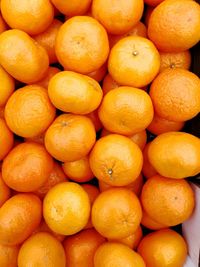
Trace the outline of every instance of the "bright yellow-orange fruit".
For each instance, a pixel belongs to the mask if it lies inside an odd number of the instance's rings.
[[[51,0],[51,1],[58,10],[62,13],[70,17],[74,16],[81,15],[85,14],[88,10],[92,1],[93,0],[72,0],[74,1],[69,0],[65,1],[61,0]]]
[[[17,267],[17,260],[19,249],[19,247],[17,246],[7,246],[0,244],[0,266],[3,267]]]
[[[162,224],[157,222],[150,217],[146,212],[147,211],[143,210],[142,221],[141,219],[141,224],[145,227],[152,230],[158,230],[166,228],[168,228],[168,227]]]
[[[148,153],[149,147],[151,143],[150,141],[149,143],[147,143],[143,151],[143,163],[142,172],[146,179],[147,179],[157,174],[157,172],[154,168],[149,161]]]
[[[36,83],[34,83],[45,88],[46,89],[48,89],[48,86],[50,81],[52,77],[61,71],[61,70],[56,67],[52,67],[50,66],[44,78]]]
[[[3,18],[2,17],[1,13],[0,15],[0,33],[1,33],[7,30],[7,26]]]
[[[9,98],[13,92],[15,88],[15,82],[13,78],[0,66],[0,82],[2,88],[4,88],[0,90],[0,107],[6,106],[5,105],[6,103]]]
[[[9,199],[11,195],[11,191],[9,187],[5,184],[2,178],[2,175],[0,171],[0,208],[3,205],[5,201]]]
[[[0,161],[5,158],[5,157],[9,152],[12,148],[14,144],[14,136],[10,129],[8,127],[4,119],[2,118],[0,118]]]

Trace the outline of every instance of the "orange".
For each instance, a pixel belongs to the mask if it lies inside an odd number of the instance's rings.
[[[132,249],[123,244],[115,243],[111,242],[107,242],[99,247],[96,252],[94,258],[94,267],[108,267],[112,266],[121,267],[136,267],[134,266],[141,267],[146,267],[146,265],[144,261],[140,255],[132,250]]]
[[[94,79],[98,82],[102,81],[105,76],[107,72],[107,62],[105,63],[98,69],[92,72],[87,74],[88,76]]]
[[[0,244],[11,246],[13,246],[24,242],[39,225],[42,217],[42,204],[38,197],[32,194],[17,194],[6,201],[0,209]]]
[[[95,127],[96,132],[100,131],[102,128],[103,127],[98,115],[98,110],[96,110],[86,115],[89,119],[90,118]]]
[[[155,7],[151,6],[146,6],[146,9],[144,13],[144,17],[145,25],[148,27],[149,22],[150,18],[151,15]]]
[[[182,132],[169,132],[160,135],[153,140],[149,148],[148,153],[149,161],[159,174],[168,177],[178,179],[186,178],[187,177],[197,175],[200,171],[200,139],[190,134]]]
[[[149,142],[145,147],[143,151],[143,163],[142,172],[146,179],[150,178],[155,175],[157,174],[157,172],[151,164],[149,160],[148,153],[148,152],[151,142]]]
[[[103,192],[98,196],[93,205],[92,210],[92,222],[95,229],[103,236],[110,239],[122,239],[133,234],[136,231],[140,224],[142,216],[142,211],[140,203],[137,197],[134,193],[127,189],[121,188],[114,188],[116,189],[111,189]]]
[[[137,196],[140,195],[141,190],[143,185],[143,178],[141,174],[140,174],[137,179],[133,182],[123,187],[124,188],[128,189],[134,192]],[[99,181],[99,188],[101,192],[108,190],[112,188],[114,188],[114,187],[100,180]]]
[[[141,240],[143,235],[141,226],[139,226],[135,233],[134,233],[131,235],[125,238],[121,239],[112,240],[112,239],[108,241],[118,242],[128,246],[129,247],[134,250],[137,248]]]
[[[67,235],[71,235],[76,233],[83,229],[86,225],[89,219],[90,213],[90,203],[88,195],[83,188],[79,185],[75,183],[69,182],[64,182],[66,183],[61,183],[53,187],[47,194],[44,199],[43,206],[43,215],[46,222],[50,229],[55,232],[59,234]]]
[[[116,81],[114,81],[110,74],[107,74],[104,79],[103,82],[103,84],[102,88],[104,96],[106,94],[113,89],[114,89],[120,86]]]
[[[199,4],[195,1],[187,0],[168,0],[163,2],[155,8],[150,17],[148,28],[148,36],[154,43],[159,50],[165,52],[179,52],[184,51],[190,48],[196,44],[200,39],[200,8]]]
[[[96,134],[94,126],[89,118],[82,116],[70,114],[64,114],[57,117],[56,119],[48,129],[45,135],[45,144],[46,148],[51,155],[58,160],[65,162],[68,161],[75,161],[79,160],[84,157],[87,156],[90,151],[95,143],[96,139]]]
[[[49,190],[57,184],[67,181],[66,175],[65,174],[62,169],[61,165],[59,163],[55,162],[53,168],[50,173],[47,180],[38,190],[34,192],[36,194],[41,198],[43,199]]]
[[[7,156],[3,161],[2,170],[2,176],[5,183],[11,188],[17,191],[22,192],[32,192],[40,188],[47,180],[53,168],[53,161],[51,156],[50,156],[42,145],[34,143],[22,143],[15,147]]]
[[[34,84],[38,84],[36,85],[46,88],[44,89],[48,89],[49,82],[53,76],[57,75],[56,74],[60,72],[60,71],[61,70],[56,67],[52,67],[50,66],[44,78],[36,83]]]
[[[0,107],[0,118],[4,119],[4,111],[5,107]]]
[[[161,230],[153,233],[151,233],[144,237],[139,246],[138,251],[143,258],[146,263],[146,267],[181,267],[184,265],[187,255],[187,246],[185,241],[181,235],[170,229]]]
[[[142,16],[143,11],[144,7],[144,2],[141,0],[127,0],[124,2],[123,0],[117,1],[109,1],[105,2],[104,0],[93,0],[92,7],[92,13],[93,17],[99,21],[106,29],[109,33],[118,35],[119,34],[123,34],[129,31],[132,27],[138,23]]]
[[[127,32],[125,34],[119,35],[109,35],[109,41],[111,49],[119,40],[120,40],[126,37],[131,36],[139,36],[147,38],[147,29],[145,25],[140,21],[135,25],[134,25],[132,29],[131,29]]]
[[[1,0],[1,10],[3,18],[4,18],[8,25],[12,28],[21,30],[28,33],[28,34],[33,35],[40,33],[46,30],[46,29],[51,23],[53,19],[54,13],[53,7],[50,2],[49,0],[40,0],[36,1],[32,0],[27,1],[17,0]]]
[[[48,93],[51,100],[55,107],[63,111],[82,115],[87,114],[97,109],[101,102],[103,94],[100,86],[97,81],[87,76],[73,72],[69,71],[65,71],[58,73],[50,80],[48,88]]]
[[[72,180],[78,183],[87,182],[91,180],[94,176],[91,170],[89,163],[89,158],[87,155],[79,160],[70,162],[65,162],[63,165],[63,169],[66,175]]]
[[[4,119],[0,118],[0,148],[1,146],[0,153],[0,161],[5,158],[5,157],[9,152],[12,148],[14,144],[14,136],[13,134],[8,127]]]
[[[169,120],[176,121],[185,121],[193,118],[199,113],[200,109],[200,79],[193,73],[187,70],[181,69],[167,69],[159,74],[156,78],[151,85],[150,90],[150,95],[156,112],[159,116]]]
[[[15,82],[13,78],[0,66],[0,82],[3,89],[0,90],[0,107],[3,107],[6,103],[9,98],[15,89]]]
[[[161,229],[166,228],[168,227],[155,221],[151,218],[150,217],[143,209],[142,221],[141,219],[141,224],[145,227],[152,230],[159,230]]]
[[[62,22],[56,19],[54,19],[51,25],[44,31],[38,35],[34,36],[34,38],[39,44],[45,48],[48,54],[50,64],[55,63],[58,61],[55,53],[55,47],[56,37],[60,28],[62,24]]]
[[[174,131],[178,131],[182,130],[185,124],[184,122],[171,121],[160,117],[155,113],[154,112],[154,117],[151,123],[147,128],[150,132],[156,135],[159,135],[166,132]]]
[[[141,201],[144,209],[149,216],[155,221],[163,225],[170,226],[178,225],[188,219],[191,215],[193,211],[195,203],[194,202],[194,194],[191,187],[187,181],[183,180],[172,179],[160,176],[161,175],[157,175],[147,180],[143,187],[141,197]]]
[[[19,248],[16,246],[7,246],[0,244],[0,266],[3,267],[17,267],[17,260]]]
[[[0,15],[0,34],[5,31],[7,30],[7,26],[3,18],[2,17],[1,13]]]
[[[90,166],[94,175],[100,180],[112,186],[124,186],[129,184],[135,181],[138,177],[142,169],[143,159],[141,151],[137,145],[128,138],[120,135],[114,135],[112,134],[105,137],[100,138],[96,143],[90,155]]]
[[[87,229],[89,230],[84,230],[81,232],[73,236],[69,237],[68,236],[64,242],[64,247],[66,255],[66,257],[67,267],[94,267],[94,265],[93,261],[94,255],[97,249],[101,244],[105,242],[105,238],[104,238],[98,233],[93,229]]]
[[[64,249],[61,243],[54,237],[48,233],[41,232],[34,235],[27,239],[23,244],[20,249],[18,257],[18,267],[22,267],[33,266],[41,267],[45,265],[48,266],[54,266],[65,267],[66,265],[66,261]]]
[[[148,5],[152,6],[156,6],[160,4],[160,3],[164,1],[165,0],[144,0],[144,2]]]
[[[16,134],[22,137],[29,138],[35,137],[45,132],[54,119],[56,111],[55,107],[52,104],[49,99],[47,91],[44,88],[37,85],[30,85],[19,89],[15,91],[9,99],[6,105],[5,110],[5,118],[8,125],[11,130]]]
[[[90,73],[98,69],[106,62],[109,52],[109,43],[107,34],[105,30],[101,24],[97,21],[91,17],[87,16],[76,16],[66,21],[61,27],[58,33],[56,41],[56,54],[59,61],[65,69],[74,71],[79,72],[85,74]]]
[[[5,201],[9,199],[11,195],[11,191],[9,187],[5,184],[2,178],[2,175],[0,171],[0,208],[3,205]]]
[[[109,131],[115,133],[126,135],[132,135],[138,132],[145,130],[151,122],[153,118],[154,110],[153,112],[153,107],[151,99],[148,94],[144,91],[136,88],[126,86],[122,86],[112,90],[105,95],[99,109],[99,117],[104,127]]]
[[[185,50],[187,51],[179,52],[173,52],[169,53],[165,52],[160,52],[161,63],[160,70],[161,71],[165,70],[167,68],[181,68],[189,70],[191,65],[191,54],[189,50]]]
[[[31,138],[25,138],[25,141],[30,142],[34,142],[39,144],[44,145],[44,139],[45,133],[43,133],[38,136]]]
[[[145,38],[137,36],[131,36],[121,39],[112,49],[109,57],[108,64],[108,68],[109,72],[114,80],[118,83],[122,85],[137,87],[143,87],[149,84],[156,76],[159,71],[160,67],[160,56],[158,51],[154,45],[151,41]]]
[[[20,30],[14,29],[3,32],[0,36],[0,61],[2,66],[11,76],[20,81],[24,83],[28,83],[29,84],[34,83],[42,79],[45,75],[49,66],[49,62],[48,55],[45,49],[41,46],[33,39],[26,33]],[[19,19],[15,20],[19,22]]]
[[[74,16],[81,15],[85,14],[88,10],[90,6],[92,0],[77,0],[69,1],[71,0],[66,1],[60,0],[51,0],[51,1],[58,10],[62,13],[70,17]]]
[[[95,200],[98,196],[100,193],[99,189],[95,186],[90,184],[83,184],[82,186],[85,191],[87,192],[90,202],[91,206],[92,206]],[[92,228],[93,228],[93,227],[91,219],[91,215],[86,226],[85,225],[85,229]]]

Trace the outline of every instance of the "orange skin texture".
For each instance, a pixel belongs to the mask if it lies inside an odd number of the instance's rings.
[[[144,2],[141,0],[127,0],[125,3],[123,0],[119,1],[112,1],[106,2],[102,0],[93,0],[92,7],[92,16],[100,22],[106,29],[108,33],[119,35],[119,34],[123,34],[129,31],[135,25],[140,21],[144,8]]]
[[[36,83],[35,84],[39,85],[37,86],[42,86],[43,88],[48,89],[48,86],[51,79],[53,77],[58,73],[62,71],[61,70],[55,67],[52,67],[50,66],[44,78]]]
[[[0,161],[4,159],[5,157],[9,152],[12,148],[14,144],[14,136],[13,134],[8,127],[4,119],[2,118],[0,118],[0,134],[1,132],[0,139],[0,148],[1,146],[0,153]]]
[[[88,76],[94,79],[98,82],[102,81],[105,76],[107,72],[107,62],[104,64],[98,69],[92,72],[87,74]]]
[[[93,229],[87,229],[89,230],[84,230],[81,232],[73,236],[69,237],[68,236],[64,242],[65,255],[66,254],[67,267],[94,267],[94,265],[93,261],[94,255],[98,247],[106,241],[104,237],[103,237],[97,232]]]
[[[129,247],[134,250],[137,248],[142,238],[143,234],[141,226],[139,226],[135,233],[125,238],[121,239],[112,240],[112,239],[107,241],[114,242],[118,242],[128,246]]]
[[[49,65],[49,60],[48,55],[45,49],[37,43],[26,33],[20,30],[14,29],[3,32],[0,36],[0,61],[3,68],[13,77],[21,82],[29,84],[34,83],[42,79],[45,75],[48,69]]]
[[[123,267],[125,266],[130,267],[136,267],[134,266],[141,267],[146,267],[146,265],[144,261],[140,255],[127,246],[123,244],[111,242],[107,242],[100,246],[97,250],[95,254],[94,261],[94,267],[108,267],[112,266]]]
[[[5,107],[0,107],[0,118],[3,119],[4,119],[4,111]]]
[[[149,39],[153,41],[156,46],[160,51],[167,52],[179,52],[187,50],[195,45],[200,39],[200,7],[198,3],[194,1],[189,0],[185,1],[179,0],[167,0],[160,4],[159,6],[155,8],[150,17],[148,28],[148,33]]]
[[[151,143],[150,141],[149,143],[147,143],[143,151],[143,163],[142,172],[146,179],[148,179],[157,174],[157,172],[151,164],[149,160],[148,153],[149,147]]]
[[[29,35],[33,35],[38,34],[46,30],[53,20],[54,14],[53,6],[51,5],[50,1],[46,0],[37,0],[39,1],[29,0],[28,2],[24,0],[1,0],[1,12],[4,19],[8,25],[12,28],[21,30],[29,34]]]
[[[151,233],[144,237],[140,244],[138,249],[138,253],[142,256],[145,262],[147,267],[181,267],[184,265],[187,255],[187,245],[185,241],[181,235],[174,231],[170,229],[165,229]]]
[[[103,85],[102,87],[103,93],[104,95],[108,93],[110,91],[114,89],[119,87],[120,85],[112,78],[110,74],[107,74],[104,79],[103,81]]]
[[[118,42],[111,50],[108,62],[108,70],[114,80],[118,83],[122,85],[137,87],[141,88],[151,83],[158,73],[160,68],[160,56],[158,51],[153,43],[149,40],[145,38],[138,36],[131,36],[124,38]]]
[[[100,131],[102,128],[103,127],[98,115],[98,110],[96,110],[86,115],[89,119],[90,118],[95,127],[96,132]]]
[[[70,182],[65,182],[57,185],[52,188],[47,194],[44,199],[43,204],[43,214],[45,221],[51,230],[59,234],[66,235],[71,235],[75,234],[83,229],[87,225],[90,215],[90,201],[88,195],[84,189],[78,184]]]
[[[89,163],[89,157],[87,156],[83,158],[82,158],[79,160],[70,162],[66,162],[62,165],[64,173],[73,181],[78,182],[76,183],[81,183],[90,181],[94,176],[91,170]]]
[[[167,178],[159,175],[157,175],[147,180],[143,187],[141,195],[141,202],[145,211],[152,219],[160,224],[167,226],[174,226],[184,222],[190,217],[193,211],[195,205],[194,194],[188,182],[184,180],[180,180]]]
[[[48,152],[55,158],[60,161],[66,162],[71,161],[75,161],[87,156],[90,151],[94,145],[96,141],[96,134],[94,126],[89,118],[82,116],[70,114],[63,114],[56,118],[56,119],[48,129],[45,135],[45,146]]]
[[[200,171],[200,139],[190,134],[182,132],[169,132],[160,135],[153,140],[149,148],[148,153],[148,157],[150,162],[157,172],[162,175],[171,178],[179,179],[186,178],[190,176],[196,176]]]
[[[48,191],[56,185],[63,182],[68,181],[64,172],[60,164],[56,162],[54,162],[54,164],[53,169],[52,169],[46,182],[36,191],[34,193],[40,197],[42,199],[44,198]]]
[[[0,66],[0,81],[2,88],[3,86],[3,91],[1,88],[0,93],[0,107],[6,106],[5,105],[6,103],[9,98],[14,91],[15,89],[15,82],[13,78]]]
[[[143,209],[142,221],[141,219],[141,224],[145,227],[152,230],[158,230],[166,228],[168,228],[168,227],[155,221],[151,218],[150,217]]]
[[[17,194],[6,201],[3,205],[0,210],[0,243],[4,245],[13,246],[17,245],[25,241],[39,225],[42,217],[42,204],[39,198],[32,194]]]
[[[48,94],[46,89],[37,85],[30,85],[19,89],[15,91],[9,99],[6,105],[5,110],[5,116],[6,122],[11,130],[16,134],[22,137],[28,138],[32,138],[42,134],[50,125],[53,121],[56,114],[56,110],[50,101]]]
[[[167,69],[159,74],[156,78],[151,85],[150,90],[150,96],[152,100],[156,113],[161,117],[169,120],[181,122],[189,120],[196,116],[200,110],[200,79],[193,73],[187,70],[181,69]]]
[[[49,58],[49,62],[50,64],[58,62],[55,51],[55,47],[56,37],[60,28],[62,24],[62,22],[56,19],[54,19],[51,25],[43,32],[38,35],[34,36],[34,38],[39,44],[40,45],[45,48],[48,54]]]
[[[106,31],[100,23],[91,17],[87,16],[76,16],[66,21],[61,27],[57,36],[56,41],[56,54],[59,61],[65,69],[75,71],[84,74],[90,73],[94,71],[99,69],[106,61],[109,53],[109,44],[108,37]]]
[[[0,171],[0,207],[9,199],[11,195],[11,191],[9,187],[5,184],[2,178],[2,175]]]
[[[63,111],[81,115],[87,114],[97,109],[101,102],[103,94],[100,86],[97,81],[85,75],[69,71],[62,71],[54,76],[49,82],[48,91],[49,96],[54,106]]]
[[[31,138],[25,138],[25,141],[28,142],[34,142],[39,144],[44,145],[44,139],[45,133],[42,133],[41,135]]]
[[[62,13],[70,17],[74,16],[83,15],[89,10],[90,5],[92,1],[93,0],[77,0],[69,1],[71,0],[66,1],[60,0],[51,0],[51,1],[56,8]]]
[[[138,228],[140,224],[142,216],[142,211],[140,203],[137,197],[134,193],[127,189],[121,188],[114,188],[116,189],[111,189],[103,192],[98,196],[93,205],[92,210],[92,222],[95,229],[103,236],[110,239],[122,239],[133,234]]]
[[[7,246],[0,244],[0,266],[5,267],[17,267],[17,260],[19,249],[19,247],[17,246]]]
[[[0,15],[0,33],[1,33],[7,30],[7,26],[3,18],[2,17],[1,13]]]
[[[143,160],[142,153],[138,146],[128,138],[120,135],[111,134],[107,136],[100,138],[96,143],[90,155],[90,166],[94,175],[100,180],[112,186],[125,186],[133,182],[137,179],[140,174],[142,168]]]
[[[165,0],[144,0],[144,1],[147,5],[152,6],[154,7],[158,5]]]
[[[125,34],[119,35],[111,35],[110,33],[109,38],[110,48],[111,48],[120,40],[126,37],[131,36],[139,36],[147,38],[147,29],[145,25],[140,21],[135,25],[134,25],[132,29],[131,29],[127,32]]]
[[[184,122],[180,122],[172,121],[159,117],[158,115],[154,113],[154,117],[151,123],[147,128],[150,132],[156,135],[160,135],[160,134],[172,131],[179,131],[183,128],[185,124]]]
[[[151,99],[148,94],[144,91],[136,88],[126,86],[122,86],[112,90],[105,95],[99,109],[99,117],[103,125],[107,130],[111,132],[129,136],[141,131],[145,130],[152,120],[154,112],[152,103]]]
[[[22,192],[32,192],[40,188],[47,180],[53,168],[53,160],[51,156],[47,152],[43,146],[35,143],[22,143],[15,147],[6,157],[3,162],[2,169],[2,176],[5,183],[11,188],[17,191]]]
[[[168,68],[180,68],[184,69],[189,70],[191,66],[191,54],[189,50],[185,50],[187,51],[179,52],[173,52],[169,53],[165,52],[160,52],[160,57],[161,61],[160,72]]]
[[[24,267],[28,265],[41,267],[45,264],[47,264],[47,266],[54,266],[65,267],[66,265],[66,261],[64,249],[61,243],[54,237],[48,233],[42,232],[34,235],[28,238],[21,247],[19,252],[18,259],[18,267]]]
[[[83,189],[87,192],[90,202],[91,206],[91,208],[93,204],[96,199],[100,193],[99,189],[95,186],[90,184],[84,184],[82,185]],[[94,228],[93,227],[91,219],[91,214],[87,224],[84,229]]]

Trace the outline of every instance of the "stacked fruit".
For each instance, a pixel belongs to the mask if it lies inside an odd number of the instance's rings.
[[[185,178],[197,175],[200,171],[200,139],[183,131],[185,122],[195,117],[200,111],[200,79],[190,71],[191,59],[190,49],[200,40],[200,7],[197,2],[190,0],[93,0],[1,0],[0,31],[0,267],[28,267],[32,266],[73,267],[183,267],[187,253],[187,246],[182,236],[171,228],[184,222],[192,215],[195,205],[194,195],[191,186]]]

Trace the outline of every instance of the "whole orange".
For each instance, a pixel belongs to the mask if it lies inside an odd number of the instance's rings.
[[[111,76],[110,74],[107,74],[103,81],[103,85],[102,87],[103,93],[104,95],[108,93],[110,91],[120,86]]]
[[[101,102],[103,94],[100,86],[97,81],[87,76],[77,73],[69,71],[64,71],[59,73],[58,73],[50,80],[48,88],[48,93],[51,100],[55,107],[65,112],[69,112],[74,114],[78,114],[82,115],[87,114],[97,109]]]
[[[0,81],[1,85],[3,88],[3,90],[0,90],[0,107],[6,106],[5,105],[6,103],[9,98],[15,89],[15,82],[13,78],[0,66]]]
[[[124,0],[116,1],[108,1],[106,2],[102,0],[93,0],[92,5],[92,13],[93,17],[99,21],[106,29],[109,33],[118,35],[119,34],[123,34],[129,31],[132,27],[138,23],[142,16],[143,11],[144,7],[144,2],[141,0],[130,0],[122,1]]]
[[[142,172],[146,179],[147,179],[157,174],[157,172],[151,164],[149,160],[148,153],[148,152],[151,142],[149,142],[145,147],[143,151],[143,163]]]
[[[196,44],[200,39],[200,8],[199,4],[195,1],[187,0],[168,0],[164,1],[154,9],[150,17],[148,28],[148,36],[154,43],[159,50],[165,52],[179,52],[184,51],[190,48]]]
[[[21,82],[31,84],[36,82],[42,79],[45,75],[48,69],[49,65],[49,60],[48,55],[45,49],[37,43],[26,33],[20,30],[14,29],[3,32],[0,36],[0,62],[3,68],[13,77]]]
[[[14,136],[10,129],[8,127],[4,119],[2,118],[0,118],[0,148],[1,146],[0,153],[0,161],[4,159],[5,157],[9,152],[12,148],[14,144]]]
[[[172,179],[160,176],[161,175],[157,175],[147,180],[143,187],[141,195],[141,200],[143,207],[146,212],[152,219],[160,224],[167,226],[172,226],[177,225],[183,222],[188,219],[191,215],[193,211],[195,203],[194,196],[192,189],[187,181],[183,180]]]
[[[182,122],[193,118],[199,113],[200,109],[200,79],[193,73],[187,70],[181,69],[167,69],[159,74],[156,78],[151,85],[150,90],[150,94],[156,113],[161,117],[169,120]]]
[[[85,14],[88,10],[90,6],[92,0],[75,0],[71,1],[69,0],[65,1],[61,0],[51,0],[51,1],[58,10],[62,13],[70,17],[74,16],[81,15]]]
[[[3,17],[7,23],[11,28],[18,29],[28,33],[28,34],[33,35],[40,33],[46,30],[47,28],[51,23],[53,19],[54,13],[53,7],[50,2],[49,0],[36,0],[38,1],[31,0],[27,1],[17,0],[1,0],[1,12]]]
[[[66,256],[67,266],[68,267],[94,267],[93,259],[96,251],[99,246],[106,241],[104,237],[103,237],[97,232],[93,229],[87,229],[89,230],[84,230],[81,232],[75,235],[66,238],[64,242],[64,247]]]
[[[18,267],[26,267],[27,265],[41,267],[45,265],[48,266],[54,266],[65,267],[66,265],[66,261],[64,249],[62,245],[56,238],[49,234],[50,233],[40,232],[42,233],[37,233],[34,235],[30,237],[24,242],[19,251],[18,260]]]
[[[30,85],[19,89],[15,91],[9,99],[6,105],[5,110],[5,118],[8,125],[11,130],[16,134],[22,137],[30,138],[35,137],[41,134],[46,131],[46,130],[50,125],[54,119],[56,111],[55,107],[51,103],[46,89],[37,85]]]
[[[61,70],[56,67],[51,67],[51,65],[48,69],[48,70],[44,78],[36,83],[34,84],[38,84],[36,85],[46,88],[44,89],[48,89],[49,81],[50,83],[51,78],[61,71]]]
[[[106,62],[109,52],[109,43],[107,34],[105,30],[101,24],[97,21],[91,17],[87,16],[76,16],[66,21],[61,27],[58,33],[56,41],[56,54],[60,63],[61,63],[66,70],[70,70],[85,74],[92,72],[98,69]]]
[[[152,230],[158,230],[166,228],[168,228],[168,227],[155,221],[143,210],[142,221],[141,219],[141,224],[145,227]]]
[[[17,260],[19,249],[19,247],[17,246],[7,246],[0,244],[0,266],[3,267],[17,267]]]
[[[154,110],[153,112],[153,107],[151,99],[148,94],[144,91],[136,88],[126,86],[122,86],[112,90],[105,95],[99,109],[99,117],[104,127],[109,131],[115,133],[126,135],[132,135],[138,132],[145,130],[151,122],[153,118]]]
[[[9,187],[5,184],[2,178],[2,175],[0,171],[0,207],[9,199],[11,195],[11,191]]]
[[[47,194],[44,199],[43,206],[43,215],[46,222],[50,229],[59,234],[67,235],[71,235],[76,233],[83,229],[86,225],[89,219],[90,213],[90,203],[88,195],[83,188],[79,185],[75,183],[69,182],[65,182],[57,185],[52,188]]]
[[[136,231],[140,224],[142,216],[142,211],[140,203],[137,197],[134,193],[127,189],[121,188],[114,188],[116,189],[111,189],[103,192],[97,197],[93,205],[92,210],[92,222],[95,229],[102,235],[107,238],[112,239],[121,239],[131,235]]]
[[[200,139],[190,134],[182,132],[169,132],[160,135],[154,139],[149,147],[148,154],[149,161],[158,173],[164,176],[177,179],[180,179],[196,175],[200,172]]]
[[[137,36],[131,36],[122,39],[113,47],[110,53],[108,64],[108,68],[109,72],[114,80],[118,83],[122,85],[137,87],[142,87],[148,85],[156,76],[159,71],[160,67],[160,56],[158,51],[153,43],[149,40],[145,38]]]
[[[114,135],[112,134],[105,137],[100,138],[96,143],[90,155],[90,166],[94,175],[100,180],[112,186],[124,186],[129,184],[135,181],[138,177],[140,173],[142,168],[143,160],[142,153],[138,146],[128,138],[120,135]]]
[[[187,255],[187,246],[185,241],[181,235],[174,231],[170,229],[165,229],[151,233],[144,237],[139,246],[138,251],[143,258],[146,264],[146,267],[181,267],[184,265]]]
[[[6,201],[0,209],[0,244],[11,246],[17,245],[25,241],[39,225],[42,217],[42,204],[38,197],[32,194],[17,194]]]

